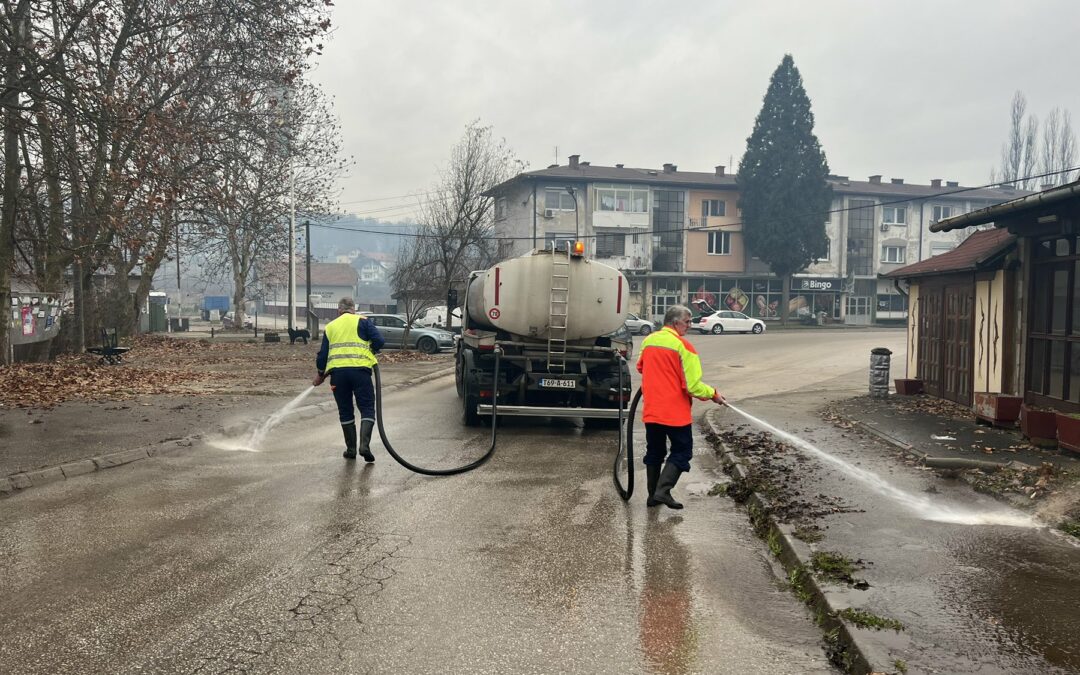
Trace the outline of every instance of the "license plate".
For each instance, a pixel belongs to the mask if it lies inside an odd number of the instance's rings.
[[[542,378],[539,383],[541,387],[549,388],[572,389],[576,388],[576,381],[571,379],[560,379]]]

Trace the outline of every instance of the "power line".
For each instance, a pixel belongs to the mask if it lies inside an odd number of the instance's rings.
[[[427,196],[441,193],[441,190],[437,190],[420,193],[407,194],[390,197],[386,197],[338,202],[340,204],[351,204],[375,202],[409,198]]]

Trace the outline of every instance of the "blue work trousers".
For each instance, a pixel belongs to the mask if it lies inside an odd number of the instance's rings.
[[[375,420],[375,402],[374,389],[371,369],[359,367],[348,367],[344,368],[335,368],[330,371],[330,385],[338,408],[340,424],[345,425],[355,422],[353,403],[355,397],[356,406],[360,411],[362,420]]]
[[[690,470],[690,461],[693,455],[692,449],[693,445],[692,425],[678,426],[670,426],[657,423],[646,423],[646,453],[642,462],[647,465],[663,465],[665,458],[680,469],[685,472]],[[670,440],[670,457],[668,453],[668,440]]]

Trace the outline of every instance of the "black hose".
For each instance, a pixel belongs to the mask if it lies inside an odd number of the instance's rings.
[[[449,476],[464,473],[482,466],[493,456],[496,445],[498,383],[500,371],[500,349],[495,349],[495,365],[492,404],[491,431],[491,445],[484,455],[469,464],[448,469],[428,469],[414,465],[403,458],[395,451],[387,438],[383,423],[382,406],[381,376],[377,363],[373,368],[375,380],[376,418],[380,438],[388,453],[403,467],[418,474],[433,476]]]
[[[622,393],[624,389],[624,373],[623,362],[620,362],[620,376],[619,395],[620,399],[619,412],[619,447],[614,461],[612,475],[614,484],[618,493],[623,501],[627,501],[632,497],[634,486],[633,445],[633,426],[636,415],[636,409],[641,397],[641,388],[636,392],[625,418],[621,401]],[[619,472],[620,460],[625,451],[628,470],[627,483],[625,489],[620,481]],[[624,442],[624,426],[625,428],[625,445]]]

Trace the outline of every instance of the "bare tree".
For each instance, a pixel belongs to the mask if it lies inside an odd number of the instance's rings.
[[[1071,169],[1076,161],[1076,138],[1071,125],[1071,114],[1067,109],[1053,108],[1047,117],[1043,126],[1041,156],[1039,174],[1046,174],[1039,182],[1052,185],[1064,184],[1071,181],[1073,173]]]
[[[1031,189],[1036,186],[1036,180],[1032,178],[1037,160],[1038,130],[1038,119],[1033,115],[1027,116],[1027,99],[1021,91],[1016,91],[1012,100],[1009,135],[1001,150],[1001,166],[991,174],[991,181],[1010,184],[1021,189]]]
[[[429,272],[428,285],[438,290],[437,298],[445,298],[449,290],[464,283],[470,270],[488,267],[495,262],[500,252],[494,240],[493,214],[495,200],[486,194],[489,189],[523,171],[524,164],[516,158],[504,139],[495,139],[491,128],[474,121],[467,126],[464,134],[451,150],[449,162],[431,191],[434,196],[424,206],[420,220],[422,236],[414,241],[403,259],[415,261],[416,265]],[[399,295],[406,288],[392,282],[392,286]]]
[[[199,229],[209,261],[230,270],[234,289],[233,304],[237,322],[242,325],[249,285],[260,267],[275,268],[275,261],[282,261],[287,268],[288,235],[287,226],[291,200],[301,218],[324,218],[331,210],[331,191],[334,182],[347,163],[338,156],[340,144],[337,124],[331,115],[320,92],[315,87],[297,82],[292,87],[287,106],[280,87],[252,93],[251,112],[219,139],[218,166],[202,212],[205,218]]]
[[[390,277],[390,282],[399,311],[405,315],[407,326],[402,338],[402,348],[408,343],[409,327],[423,315],[427,309],[438,305],[445,301],[445,296],[439,297],[443,290],[438,280],[438,258],[433,238],[422,236],[403,241],[399,251],[398,257]]]
[[[105,306],[133,320],[150,287],[148,282],[187,222],[195,220],[193,208],[211,203],[213,183],[207,178],[222,166],[219,155],[232,149],[215,143],[250,112],[250,102],[237,93],[257,91],[271,81],[301,87],[311,54],[322,50],[318,40],[329,28],[329,0],[124,0],[0,0],[0,62],[4,72],[0,96],[4,125],[5,180],[0,217],[0,297],[7,297],[12,269],[40,287],[52,290],[70,274],[76,299],[76,325],[94,322],[96,293],[91,280],[103,276],[110,279]],[[133,299],[128,288],[128,272],[144,275]],[[7,322],[0,322],[0,353],[7,357]],[[82,329],[72,345],[82,349]]]

